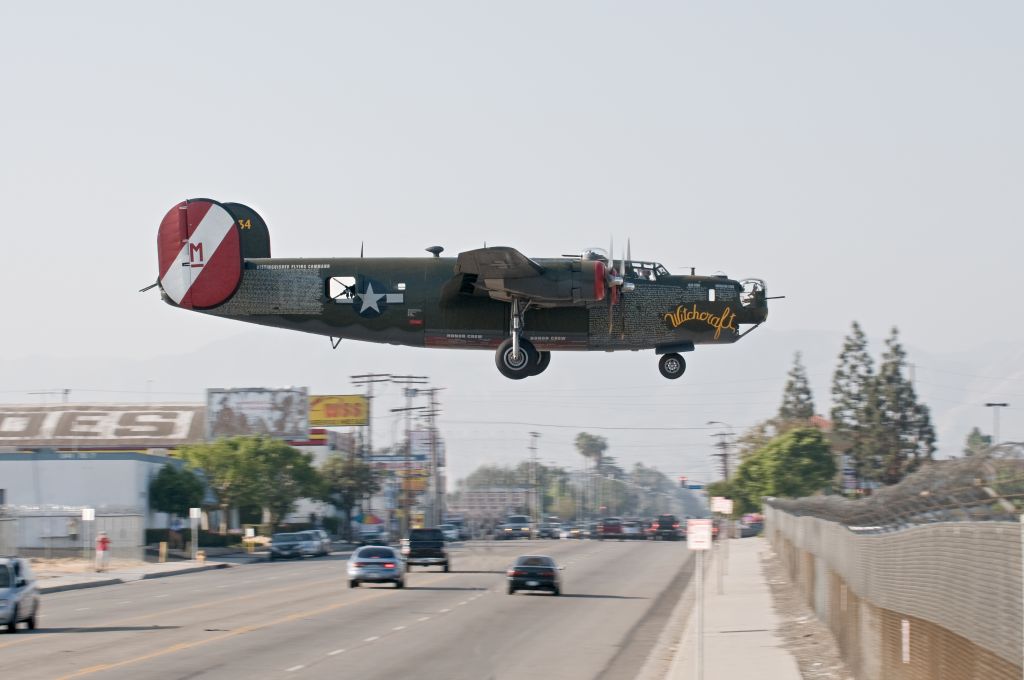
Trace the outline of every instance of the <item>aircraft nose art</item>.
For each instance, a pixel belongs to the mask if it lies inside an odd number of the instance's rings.
[[[238,288],[242,274],[242,260],[238,227],[232,214],[217,202],[205,199],[195,199],[182,202],[172,208],[162,220],[158,234],[159,280],[162,289],[175,304],[187,309],[205,309],[218,306],[230,298]]]

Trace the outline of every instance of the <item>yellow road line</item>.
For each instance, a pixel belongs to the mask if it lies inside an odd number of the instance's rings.
[[[316,609],[294,613],[276,621],[248,626],[237,629],[215,636],[187,642],[179,643],[163,649],[140,656],[108,664],[100,664],[75,671],[68,675],[60,676],[57,680],[68,680],[100,672],[119,668],[171,654],[178,651],[202,646],[247,633],[268,628],[293,621],[300,618],[314,616],[354,604],[378,598],[393,592],[393,590],[382,590],[355,600],[348,600]],[[450,576],[450,574],[444,574],[426,582],[432,583]]]

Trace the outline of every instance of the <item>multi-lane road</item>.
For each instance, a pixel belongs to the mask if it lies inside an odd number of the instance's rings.
[[[569,541],[564,540],[456,544],[452,551],[452,573],[417,567],[407,578],[405,590],[388,585],[347,588],[344,555],[290,562],[264,563],[44,596],[39,630],[0,636],[0,677],[7,678],[349,678],[467,679],[543,677],[555,679],[632,678],[643,662],[690,572],[686,543]],[[505,593],[504,570],[517,554],[549,554],[564,566],[564,595]]]

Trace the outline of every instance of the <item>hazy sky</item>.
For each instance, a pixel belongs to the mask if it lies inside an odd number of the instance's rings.
[[[6,359],[96,356],[149,360],[236,336],[248,327],[175,310],[136,290],[156,280],[156,227],[167,209],[184,198],[204,196],[255,206],[269,223],[275,256],[355,255],[363,241],[368,255],[415,255],[439,243],[451,254],[486,243],[512,245],[538,258],[631,239],[634,257],[656,257],[668,267],[765,278],[771,294],[789,296],[772,307],[768,324],[777,330],[845,332],[853,318],[878,337],[895,323],[908,344],[938,353],[967,353],[991,343],[1024,341],[1024,316],[1018,313],[1024,177],[1023,5],[1019,3],[614,2],[170,3],[0,3],[0,171],[5,263],[0,269],[1,347]],[[604,372],[619,356],[594,355],[573,364]],[[457,353],[440,353],[430,362],[463,362]],[[277,336],[287,362],[290,336]]]

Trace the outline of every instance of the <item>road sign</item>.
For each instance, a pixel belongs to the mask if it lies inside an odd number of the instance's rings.
[[[689,550],[707,550],[711,549],[712,539],[712,520],[708,519],[689,519],[687,522],[687,542]]]
[[[712,512],[719,513],[727,515],[731,515],[733,511],[733,500],[723,497],[716,497],[711,498],[711,508]]]
[[[82,508],[82,521],[95,521],[95,508]]]
[[[201,508],[194,507],[189,509],[189,515],[190,519],[201,519]]]
[[[704,485],[702,484],[690,484],[686,487],[690,490],[702,490],[704,489]]]

